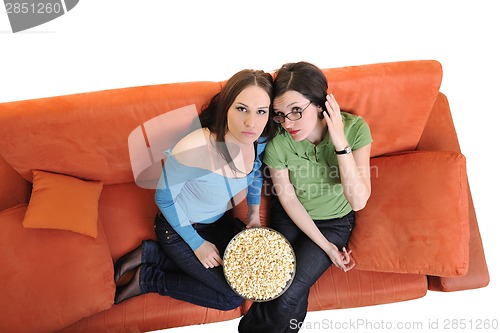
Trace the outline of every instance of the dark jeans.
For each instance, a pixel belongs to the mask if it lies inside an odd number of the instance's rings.
[[[187,243],[176,233],[162,215],[158,215],[155,220],[155,230],[158,241],[148,240],[143,242],[142,267],[139,278],[142,293],[156,293],[202,306],[223,310],[233,309],[241,305],[243,299],[233,292],[225,280],[222,266],[207,269],[203,266]],[[216,222],[209,224],[197,223],[193,225],[201,237],[216,245],[222,258],[226,246],[234,235],[234,230],[230,219],[226,214]]]
[[[311,287],[332,264],[330,259],[323,250],[312,241],[293,223],[279,203],[278,198],[272,198],[271,206],[270,226],[283,234],[290,242],[294,249],[296,257],[296,272],[293,282],[283,295],[272,301],[267,302],[253,303],[248,312],[240,321],[238,329],[240,333],[250,332],[255,333],[272,333],[297,332],[299,324],[304,321],[307,313],[309,291]],[[340,250],[347,245],[355,220],[354,212],[350,212],[346,216],[334,219],[314,221],[324,236]]]

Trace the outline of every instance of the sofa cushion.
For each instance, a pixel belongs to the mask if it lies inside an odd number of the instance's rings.
[[[128,153],[128,137],[138,127],[149,120],[175,109],[194,104],[199,111],[220,88],[221,82],[189,82],[117,89],[5,103],[0,103],[0,143],[0,153],[10,165],[26,179],[31,180],[31,169],[38,169],[75,176],[80,178],[102,180],[106,185],[134,181]],[[415,149],[439,90],[442,74],[441,65],[436,61],[404,61],[397,62],[324,69],[329,85],[329,92],[334,93],[342,109],[362,116],[371,127],[373,139],[372,157],[398,151]],[[184,120],[180,119],[179,124],[184,127]]]
[[[198,325],[229,320],[241,317],[241,307],[225,311],[199,306],[188,302],[177,300],[167,296],[162,296],[155,293],[150,293],[138,297],[134,297],[126,301],[116,305],[107,310],[95,314],[85,318],[65,328],[57,333],[132,333],[158,331],[157,333],[178,332],[205,332],[209,333],[215,331],[207,327],[190,327],[167,330],[171,328],[193,325]],[[217,332],[224,332],[224,330],[214,330]]]
[[[138,246],[142,240],[151,239],[156,239],[154,223],[158,208],[154,200],[154,191],[141,188],[134,183],[126,183],[126,184],[104,185],[99,204],[99,220],[103,227],[107,237],[109,249],[113,259],[117,259]]]
[[[0,143],[0,153],[10,165],[26,179],[31,181],[32,177],[31,169],[35,169],[70,175],[83,179],[100,180],[107,185],[134,181],[128,150],[128,137],[132,131],[150,119],[187,105],[195,104],[198,111],[220,90],[220,82],[188,82],[116,89],[14,102],[0,103]],[[179,118],[179,124],[185,123]]]
[[[414,150],[418,143],[438,94],[442,76],[441,64],[436,61],[410,61],[394,62],[326,69],[325,73],[329,83],[329,93],[334,93],[337,100],[342,110],[362,116],[370,127],[373,139],[371,155],[376,156],[408,150]]]
[[[469,256],[468,251],[469,236],[467,182],[464,156],[458,153],[446,152],[412,152],[410,153],[371,159],[372,194],[365,208],[357,212],[357,219],[349,244],[359,269],[374,271],[413,273],[441,276],[458,276],[467,273]]]
[[[0,310],[0,332],[54,332],[80,319],[111,307],[114,301],[115,286],[113,276],[113,264],[102,227],[98,224],[97,238],[93,238],[65,231],[48,229],[23,229],[22,222],[28,206],[24,204],[0,212]]]
[[[89,181],[85,181],[69,176],[51,173],[38,170],[34,170],[32,195],[29,204],[23,223],[25,228],[43,228],[68,230],[90,236],[95,238],[97,235],[98,201],[103,186],[101,182]]]

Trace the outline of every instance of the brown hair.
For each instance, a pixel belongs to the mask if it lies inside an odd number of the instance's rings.
[[[325,107],[328,84],[326,77],[320,68],[308,62],[300,61],[302,62],[290,63],[284,64],[276,73],[274,81],[274,96],[280,96],[289,91],[297,91],[314,104],[324,109]],[[322,119],[324,115],[320,114],[320,119]]]
[[[230,107],[238,95],[246,88],[253,85],[262,88],[268,95],[271,101],[269,118],[260,138],[268,142],[276,133],[277,127],[275,123],[272,119],[271,108],[272,110],[273,90],[272,75],[261,70],[256,70],[246,69],[240,71],[235,74],[223,85],[222,90],[213,97],[207,106],[203,108],[199,118],[202,127],[207,128],[216,135],[216,142],[225,142],[224,137],[228,130],[228,124],[227,115]],[[227,162],[231,163],[231,158],[225,148],[220,152]],[[217,147],[221,147],[225,145],[217,145]]]

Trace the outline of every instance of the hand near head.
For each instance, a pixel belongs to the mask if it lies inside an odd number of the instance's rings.
[[[216,246],[210,242],[205,240],[200,247],[195,250],[194,249],[194,253],[199,260],[205,268],[213,268],[222,265],[222,260],[219,254],[219,252]]]
[[[331,260],[334,265],[339,268],[345,272],[349,271],[351,269],[355,266],[355,262],[353,258],[351,256],[351,252],[353,251],[348,250],[344,247],[341,253],[338,249],[334,244],[330,244],[331,248],[327,253]]]
[[[327,125],[331,140],[337,150],[344,149],[347,144],[347,140],[344,133],[344,127],[339,105],[332,94],[328,94],[325,105],[328,112],[323,112]]]

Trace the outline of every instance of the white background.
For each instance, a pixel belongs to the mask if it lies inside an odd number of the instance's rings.
[[[242,68],[274,70],[286,62],[305,60],[324,68],[394,61],[432,59],[442,62],[444,73],[441,91],[448,96],[463,154],[467,157],[468,174],[492,281],[487,288],[453,293],[429,292],[424,298],[400,303],[353,309],[314,312],[307,315],[308,325],[319,325],[331,320],[338,325],[360,320],[370,321],[373,330],[381,331],[391,325],[394,329],[398,322],[421,323],[421,332],[438,330],[428,328],[429,323],[438,320],[441,329],[447,320],[464,319],[468,325],[499,319],[499,309],[498,220],[499,194],[498,165],[494,156],[498,154],[498,130],[500,58],[499,43],[500,26],[496,1],[442,1],[438,0],[400,1],[250,1],[242,1],[82,0],[75,8],[62,17],[24,32],[13,34],[3,7],[0,13],[0,102],[132,86],[196,80],[224,80]],[[207,332],[236,332],[238,319],[223,323],[203,325]],[[303,332],[365,331],[366,324],[341,330],[329,324],[320,329],[304,329]],[[167,330],[169,332],[200,332],[199,326]]]

